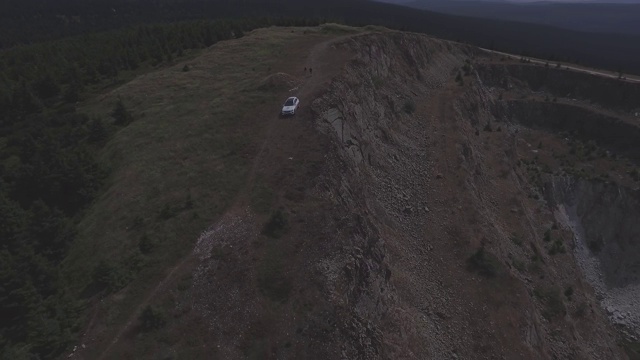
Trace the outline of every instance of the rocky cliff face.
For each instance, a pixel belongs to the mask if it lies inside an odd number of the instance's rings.
[[[574,254],[586,278],[593,286],[603,307],[607,312],[611,321],[620,327],[627,337],[637,340],[640,333],[640,249],[640,192],[614,184],[608,184],[569,178],[554,178],[548,185],[548,193],[552,202],[557,205],[557,218],[571,228],[574,234],[575,248]]]
[[[572,250],[572,228],[554,220],[554,206],[538,197],[545,192],[541,181],[530,170],[543,151],[533,142],[552,135],[521,116],[528,113],[525,106],[501,98],[507,91],[484,83],[489,77],[477,71],[489,60],[472,48],[410,34],[387,33],[356,36],[335,46],[355,53],[351,62],[312,105],[317,129],[333,139],[328,171],[317,189],[346,215],[353,231],[342,234],[342,255],[325,257],[318,267],[324,287],[342,315],[345,336],[343,356],[347,358],[590,358],[609,359],[626,357],[616,343],[618,338],[599,306],[592,286],[583,278],[579,257]],[[586,203],[581,203],[582,218],[587,222],[593,215]],[[520,80],[519,91],[531,91]],[[599,225],[604,229],[610,224],[603,218]]]

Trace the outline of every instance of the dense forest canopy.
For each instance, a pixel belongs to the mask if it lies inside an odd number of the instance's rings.
[[[578,31],[640,35],[640,3],[618,3],[600,2],[596,3],[586,2],[526,2],[522,3],[512,2],[460,0],[454,1],[431,0],[414,0],[401,3],[406,6],[455,15],[516,21],[528,23],[541,24]]]
[[[613,34],[585,33],[546,26],[505,21],[454,16],[365,0],[179,0],[66,0],[53,2],[41,0],[27,0],[0,5],[0,47],[7,47],[89,32],[101,31],[144,23],[161,23],[199,19],[253,17],[327,19],[352,25],[381,25],[399,29],[428,33],[442,38],[466,42],[476,45],[519,54],[574,62],[621,71],[640,74],[640,36],[628,34]]]

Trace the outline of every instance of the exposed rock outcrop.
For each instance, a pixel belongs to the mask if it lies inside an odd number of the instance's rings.
[[[571,227],[575,236],[575,255],[585,275],[596,291],[603,307],[607,312],[612,322],[623,327],[626,334],[631,338],[637,340],[640,335],[640,222],[640,191],[630,190],[615,184],[563,178],[556,178],[548,185],[550,200],[558,206],[558,218]]]
[[[479,54],[473,49],[416,35],[393,33],[361,36],[339,45],[355,52],[355,58],[333,82],[326,94],[313,102],[317,128],[334,139],[335,147],[330,158],[336,165],[326,179],[333,184],[325,195],[339,201],[347,212],[354,212],[366,226],[350,236],[354,248],[342,257],[328,260],[333,266],[320,268],[332,297],[355,327],[344,327],[353,339],[364,339],[360,333],[377,335],[345,353],[387,358],[591,358],[608,359],[624,357],[616,345],[616,338],[599,309],[589,306],[596,300],[582,279],[573,255],[564,255],[561,262],[545,252],[542,234],[552,215],[549,209],[525,198],[530,184],[517,168],[518,123],[510,121],[517,111],[498,103],[498,92],[486,86],[472,71],[459,87],[452,79]],[[496,278],[486,278],[468,270],[468,258],[479,248],[486,249],[489,259],[496,258]],[[359,280],[356,294],[340,292],[340,283],[352,283],[352,274],[366,274],[366,281]],[[560,298],[567,282],[584,291],[569,300]],[[537,270],[517,270],[528,257],[535,259],[529,267],[545,267]],[[353,272],[351,258],[356,258],[368,272]],[[375,243],[375,251],[354,251]],[[514,232],[526,240],[512,241]],[[369,319],[365,327],[354,319]],[[374,308],[371,303],[386,304]]]

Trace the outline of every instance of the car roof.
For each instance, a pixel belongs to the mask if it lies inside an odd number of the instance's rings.
[[[294,100],[298,98],[296,97],[290,97],[288,98],[287,99],[287,100],[294,99]]]

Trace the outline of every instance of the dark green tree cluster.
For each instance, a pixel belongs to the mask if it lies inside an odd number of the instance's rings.
[[[141,330],[147,332],[155,330],[163,327],[166,323],[165,316],[162,311],[154,307],[147,305],[140,314],[139,318],[140,326]]]
[[[275,25],[317,25],[319,21],[307,20],[259,18],[240,20],[195,21],[156,25],[141,25],[107,33],[99,33],[9,49],[0,53],[0,104],[4,109],[7,104],[20,114],[39,111],[44,105],[51,105],[59,101],[74,103],[78,101],[86,88],[100,83],[117,80],[120,72],[172,62],[183,55],[185,50],[208,47],[219,41],[240,37],[247,31],[260,27]]]
[[[165,23],[199,19],[203,20],[254,17],[290,18],[325,19],[356,26],[379,25],[401,30],[427,33],[439,37],[530,57],[548,58],[552,61],[578,61],[586,65],[608,68],[612,70],[621,68],[630,73],[640,73],[640,48],[634,45],[640,42],[639,35],[616,33],[597,33],[587,36],[578,32],[530,23],[505,22],[501,20],[456,16],[425,11],[377,1],[357,0],[156,0],[152,2],[137,0],[23,0],[0,2],[0,49],[84,34],[135,26],[139,24]],[[241,26],[235,34],[240,34],[247,30]]]
[[[303,0],[293,8],[290,0],[218,0],[214,1],[202,0],[154,0],[152,4],[146,1],[110,0],[24,0],[22,1],[0,2],[0,49],[39,42],[48,41],[95,32],[102,32],[136,26],[140,24],[174,23],[179,21],[208,20],[272,17],[271,23],[287,25],[293,21],[285,18],[300,17],[309,19],[320,15],[313,11],[312,15]],[[235,36],[241,36],[246,29],[244,25],[254,28],[249,24],[255,20],[233,21]],[[313,20],[295,20],[300,26],[301,22],[309,23],[318,22]]]
[[[45,115],[37,112],[17,121],[6,121],[0,134],[4,144],[0,155],[0,319],[0,346],[5,352],[0,357],[15,358],[22,352],[47,358],[57,355],[73,338],[81,312],[81,303],[70,293],[66,282],[60,271],[60,266],[76,236],[74,217],[92,201],[99,188],[105,173],[95,159],[96,144],[91,137],[91,121],[85,116],[75,113]]]

